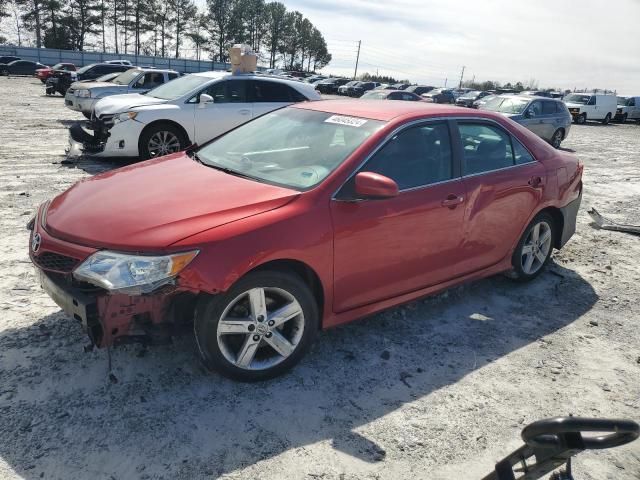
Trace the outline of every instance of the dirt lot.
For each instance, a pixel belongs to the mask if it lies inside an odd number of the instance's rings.
[[[195,478],[258,479],[478,479],[491,470],[495,461],[519,445],[519,432],[526,423],[548,416],[570,415],[640,418],[640,237],[594,230],[585,211],[591,206],[624,222],[640,224],[640,125],[574,126],[565,147],[574,150],[586,164],[584,197],[577,234],[556,257],[550,269],[532,284],[518,285],[502,277],[489,279],[322,334],[310,355],[289,375],[265,384],[239,384],[206,372],[199,365],[191,338],[177,339],[171,347],[123,347],[112,352],[117,384],[108,382],[106,351],[82,352],[87,342],[78,325],[64,315],[38,287],[27,254],[28,233],[24,227],[36,206],[86,176],[113,168],[118,164],[85,160],[65,163],[66,127],[79,116],[64,107],[61,97],[45,98],[42,85],[31,79],[0,79],[0,265],[0,478],[190,479]],[[579,456],[574,475],[580,479],[640,480],[640,441],[626,447]]]

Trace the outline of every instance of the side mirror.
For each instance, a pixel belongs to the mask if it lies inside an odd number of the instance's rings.
[[[524,116],[526,118],[531,118],[535,116],[535,111],[534,113],[533,109],[530,108],[526,110]]]
[[[199,107],[203,109],[206,104],[213,103],[214,101],[213,97],[211,95],[205,94],[204,93],[200,95],[199,102]]]
[[[396,197],[399,193],[399,189],[397,184],[394,180],[379,174],[371,172],[360,172],[355,177],[355,190],[356,194],[359,198],[380,199]]]

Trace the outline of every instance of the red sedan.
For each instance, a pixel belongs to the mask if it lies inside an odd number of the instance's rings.
[[[30,252],[44,289],[67,312],[84,326],[93,342],[100,347],[136,340],[158,341],[192,324],[201,356],[208,366],[239,380],[260,380],[280,374],[298,362],[319,331],[470,281],[504,272],[521,281],[533,280],[542,270],[555,248],[561,248],[574,233],[582,188],[582,164],[572,155],[558,151],[526,129],[498,114],[419,102],[386,102],[374,101],[317,101],[285,108],[260,117],[203,146],[102,174],[80,182],[39,209],[32,228]]]
[[[38,78],[43,82],[41,83],[46,83],[46,80],[52,75],[54,70],[76,71],[76,66],[71,63],[58,63],[51,67],[41,68],[42,69],[37,69],[35,74],[37,78]]]

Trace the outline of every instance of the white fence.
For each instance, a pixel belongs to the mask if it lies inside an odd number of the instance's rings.
[[[13,55],[25,60],[37,61],[46,65],[53,65],[60,62],[74,63],[77,67],[109,60],[128,60],[134,65],[173,69],[182,73],[191,73],[214,70],[229,70],[231,64],[211,61],[160,57],[141,55],[105,53],[99,52],[82,52],[69,50],[8,46],[0,45],[0,56]]]

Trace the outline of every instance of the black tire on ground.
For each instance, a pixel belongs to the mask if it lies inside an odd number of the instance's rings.
[[[140,159],[145,160],[158,157],[183,150],[188,146],[188,140],[182,131],[174,125],[167,123],[158,122],[146,128],[142,133],[139,140],[139,155]],[[155,150],[149,142],[157,135],[166,138],[172,138],[170,151],[165,151]]]
[[[624,113],[621,120],[621,123],[625,124],[628,118],[628,114],[626,113]]]
[[[520,282],[524,282],[532,280],[541,273],[551,257],[557,233],[557,229],[553,218],[549,213],[541,212],[532,220],[525,230],[513,253],[512,260],[512,271],[510,277]],[[544,242],[543,247],[533,248],[529,248],[535,243],[535,230],[538,226],[538,240],[541,244],[544,236],[548,230],[549,236]],[[529,259],[529,250],[534,257],[534,260],[527,269],[527,262]],[[548,251],[545,253],[547,243],[548,241]],[[545,258],[542,262],[540,257]]]
[[[608,113],[607,114],[603,120],[602,119],[602,124],[604,125],[608,125],[610,123],[611,119],[611,115],[612,114]]]
[[[46,80],[44,79],[40,79],[40,81],[44,84],[46,84]]]
[[[319,328],[319,311],[315,298],[303,280],[296,274],[277,271],[258,271],[248,274],[233,285],[227,292],[212,296],[203,297],[199,302],[195,313],[194,332],[200,357],[206,367],[232,379],[248,382],[265,380],[281,375],[296,365],[311,346]],[[281,309],[283,304],[278,302],[278,292],[284,292],[298,302],[295,311],[302,312],[281,325],[272,327],[274,340],[278,331],[289,343],[288,348],[294,347],[287,356],[277,353],[268,342],[268,332],[259,333],[260,329],[270,324],[269,318],[276,310]],[[265,289],[266,318],[253,318],[248,292],[257,289]],[[223,317],[243,321],[240,327],[242,333],[221,336],[225,341],[223,350],[218,339],[218,328]],[[250,342],[257,346],[248,367],[239,366],[242,351],[247,351],[246,346]],[[278,363],[270,364],[274,358]],[[248,329],[245,334],[245,323]]]
[[[574,118],[575,123],[581,125],[585,124],[587,120],[587,116],[586,113],[583,113]]]
[[[564,139],[564,130],[562,129],[557,129],[552,137],[551,142],[550,142],[553,147],[557,149],[560,148],[562,140]]]

